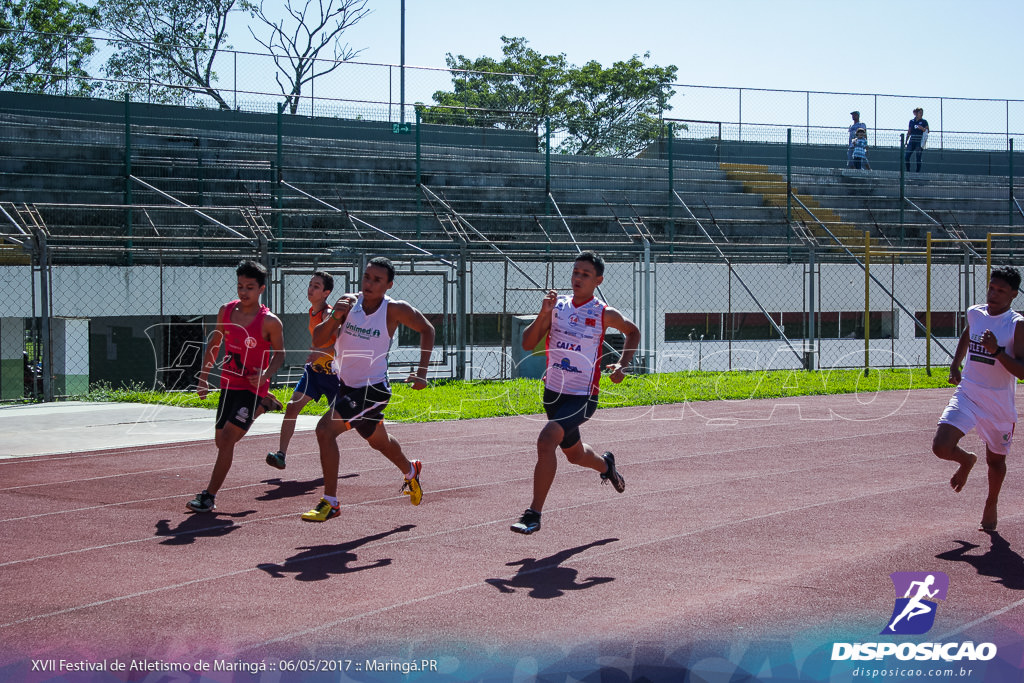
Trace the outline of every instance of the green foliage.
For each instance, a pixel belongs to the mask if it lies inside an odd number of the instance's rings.
[[[636,55],[628,61],[615,63],[605,70],[598,62],[592,61],[570,73],[570,86],[573,96],[565,122],[567,137],[560,150],[569,153],[603,156],[632,156],[643,150],[651,142],[657,139],[661,127],[660,116],[669,109],[670,85],[676,78],[676,67],[649,67]]]
[[[0,4],[0,88],[14,91],[47,94],[89,95],[91,89],[86,68],[90,57],[96,50],[94,41],[84,34],[94,26],[98,16],[96,10],[83,4],[66,0],[6,0]]]
[[[503,60],[484,57],[474,59],[448,54],[446,60],[449,68],[455,70],[452,91],[436,91],[432,97],[437,106],[421,108],[421,121],[428,123],[450,123],[530,131],[540,135],[546,119],[550,121],[553,137],[559,141],[554,151],[561,153],[613,156],[633,156],[657,137],[661,128],[660,115],[669,108],[670,86],[676,77],[677,67],[648,66],[644,61],[649,53],[605,68],[594,60],[579,68],[568,63],[564,54],[546,56],[528,47],[525,39],[503,37]]]
[[[198,104],[196,96],[210,97],[221,110],[230,108],[216,86],[217,77],[212,65],[219,49],[231,47],[225,44],[227,38],[226,23],[237,0],[98,0],[101,27],[114,37],[117,50],[104,65],[105,76],[120,82],[107,84],[104,95],[117,98],[129,93],[134,99],[173,104]]]
[[[605,408],[670,404],[719,400],[738,401],[808,395],[865,394],[881,391],[904,391],[923,388],[947,387],[946,372],[934,372],[930,377],[923,368],[896,368],[871,371],[867,378],[860,369],[836,369],[814,372],[795,371],[685,372],[630,376],[620,384],[612,384],[606,377],[602,377],[600,407]],[[507,381],[438,381],[425,390],[416,391],[403,384],[393,384],[393,397],[386,411],[387,419],[400,422],[416,422],[541,414],[542,381],[519,379]],[[91,400],[154,403],[184,407],[217,408],[217,391],[201,401],[194,393],[166,393],[147,391],[140,386],[114,389],[107,385],[95,385],[85,398]],[[306,404],[302,414],[320,415],[327,411],[326,402]],[[273,392],[284,405],[290,399],[292,388],[278,388]]]
[[[439,107],[426,107],[421,110],[421,121],[433,123],[450,123],[530,131],[539,134],[546,117],[555,117],[569,106],[568,75],[570,67],[563,55],[545,56],[528,47],[525,39],[502,36],[504,59],[497,60],[486,56],[471,60],[462,55],[455,57],[449,53],[446,58],[447,67],[453,70],[453,91],[436,91],[432,97]]]

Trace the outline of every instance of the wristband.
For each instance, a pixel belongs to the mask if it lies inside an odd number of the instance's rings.
[[[997,357],[1005,351],[1005,347],[1003,346],[998,346],[994,354],[993,353],[993,358]]]
[[[337,318],[335,314],[336,310],[335,308],[334,310],[332,310],[331,318],[335,320],[340,322],[342,320],[339,318]]]

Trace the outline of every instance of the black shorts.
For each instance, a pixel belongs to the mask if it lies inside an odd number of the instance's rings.
[[[318,401],[326,395],[329,404],[336,398],[340,382],[334,373],[324,372],[322,366],[317,366],[307,363],[304,367],[303,374],[295,388],[294,393],[306,395],[314,401]]]
[[[581,439],[579,427],[593,416],[598,404],[598,395],[580,395],[564,394],[545,388],[543,395],[543,402],[548,420],[558,423],[564,429],[564,437],[559,445],[563,449],[569,448],[577,444]]]
[[[216,429],[222,429],[228,422],[246,431],[250,428],[255,418],[256,411],[260,400],[258,396],[253,392],[241,389],[221,389],[219,399],[217,411]]]
[[[370,438],[383,418],[383,411],[391,397],[390,384],[385,382],[357,388],[353,388],[341,383],[338,395],[331,403],[331,408],[365,439]]]

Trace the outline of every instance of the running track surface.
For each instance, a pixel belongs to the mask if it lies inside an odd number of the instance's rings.
[[[616,671],[619,680],[681,676],[682,671],[751,672],[764,678],[850,680],[853,663],[828,661],[833,642],[876,642],[894,607],[894,571],[942,571],[951,578],[928,640],[998,642],[1000,655],[970,680],[1001,680],[1007,670],[1019,678],[1024,628],[1024,542],[1020,459],[1011,455],[997,534],[977,530],[986,489],[983,457],[960,495],[948,488],[953,466],[930,455],[930,439],[949,389],[602,410],[582,429],[587,443],[614,451],[628,487],[623,495],[601,485],[597,474],[561,460],[539,533],[526,538],[508,530],[530,499],[538,416],[390,426],[410,457],[424,460],[422,505],[413,508],[399,493],[400,474],[352,432],[340,437],[342,516],[322,524],[303,523],[298,515],[316,504],[322,486],[314,434],[296,433],[285,472],[270,469],[263,460],[276,435],[243,438],[214,515],[187,514],[183,504],[206,484],[216,452],[209,441],[0,461],[0,680],[162,680],[163,674],[32,672],[32,661],[198,663],[222,668],[264,662],[267,672],[191,674],[171,680],[407,680],[421,675],[454,680],[583,680],[590,671]],[[369,673],[364,667],[433,659],[437,669],[426,674]],[[349,671],[313,674],[301,668],[336,669],[347,659]],[[984,452],[973,433],[964,446]]]

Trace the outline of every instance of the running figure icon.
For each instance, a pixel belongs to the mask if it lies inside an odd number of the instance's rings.
[[[888,630],[896,632],[896,624],[904,618],[908,621],[914,617],[932,612],[934,603],[929,604],[924,602],[924,598],[934,598],[938,593],[940,589],[928,590],[935,582],[934,574],[929,574],[924,580],[911,582],[904,596],[909,599],[901,613],[888,625]],[[916,586],[916,593],[911,597],[911,593],[915,591]]]

